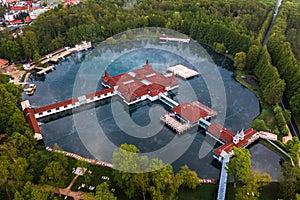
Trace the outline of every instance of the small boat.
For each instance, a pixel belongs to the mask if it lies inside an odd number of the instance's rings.
[[[30,84],[28,88],[24,89],[24,92],[28,95],[33,95],[35,91],[36,87],[36,85],[34,84]]]

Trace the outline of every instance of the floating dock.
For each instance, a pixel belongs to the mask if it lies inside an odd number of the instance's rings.
[[[57,62],[61,59],[75,52],[80,52],[78,51],[86,50],[92,48],[92,46],[91,42],[87,41],[83,41],[79,44],[76,44],[75,47],[71,48],[69,47],[65,47],[57,50],[45,56],[40,59],[41,63],[44,64],[50,62]]]
[[[52,65],[48,67],[43,69],[42,70],[37,72],[37,75],[41,75],[46,74],[46,73],[55,69],[55,67],[56,66]]]
[[[168,41],[172,41],[179,42],[188,43],[190,42],[190,38],[176,38],[168,37],[167,35],[163,34],[162,34],[159,39],[161,39],[159,40],[163,43],[166,43]]]
[[[167,113],[167,114],[160,117],[161,122],[162,121],[174,130],[179,134],[181,134],[185,131],[186,131],[192,127],[192,124],[188,123],[183,123],[175,119],[175,114],[171,113]]]
[[[199,75],[199,72],[198,72],[187,67],[181,64],[180,64],[166,68],[169,69],[167,70],[173,73],[178,76],[183,78],[186,79]]]
[[[67,50],[62,52],[58,54],[57,54],[51,58],[50,59],[49,61],[52,62],[56,63],[61,59],[71,54],[72,54],[72,52]]]
[[[30,84],[28,88],[24,89],[24,92],[28,95],[33,95],[36,89],[36,85],[34,84]]]
[[[87,41],[83,41],[79,44],[76,44],[74,48],[67,49],[69,50],[67,51],[73,52],[77,52],[90,49],[91,47],[92,49],[92,45],[91,42]]]

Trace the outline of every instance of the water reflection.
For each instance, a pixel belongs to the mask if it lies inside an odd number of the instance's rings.
[[[183,44],[176,44],[172,43],[164,44],[164,49],[157,41],[134,41],[116,46],[110,45],[100,46],[88,52],[75,53],[56,65],[56,70],[41,78],[32,74],[30,82],[34,82],[38,86],[34,96],[23,96],[24,99],[28,99],[32,105],[37,107],[57,102],[92,92],[102,88],[99,80],[106,68],[112,75],[123,73],[140,67],[144,64],[147,57],[154,69],[161,72],[166,72],[166,67],[180,63],[192,68],[199,69],[201,75],[186,81],[180,79],[180,89],[174,99],[181,101],[197,100],[209,106],[213,105],[218,112],[218,116],[227,116],[215,119],[220,121],[225,120],[225,126],[234,131],[248,127],[250,123],[259,113],[259,106],[258,101],[254,94],[235,81],[232,73],[228,68],[232,67],[229,61],[225,60],[223,56],[216,54],[212,54],[214,58],[221,60],[227,69],[217,65],[217,69],[225,88],[226,96],[220,95],[218,83],[208,85],[209,81],[214,82],[216,78],[216,73],[211,66],[215,66],[203,50],[197,52],[197,56],[190,56],[196,49],[192,43],[190,47]],[[87,157],[93,157],[110,162],[114,146],[118,146],[123,143],[129,143],[134,144],[144,153],[150,152],[149,156],[156,157],[163,155],[169,156],[160,158],[167,162],[174,159],[172,164],[177,171],[182,165],[187,164],[202,177],[218,178],[219,174],[218,164],[213,160],[211,150],[218,145],[215,141],[203,135],[203,130],[196,130],[192,133],[181,136],[175,135],[172,130],[164,126],[156,134],[144,128],[139,139],[128,134],[118,125],[119,121],[125,126],[129,126],[125,119],[129,116],[139,127],[144,127],[151,123],[151,118],[149,111],[153,106],[157,106],[161,109],[168,110],[166,106],[158,102],[153,102],[146,101],[129,108],[124,107],[123,111],[118,112],[116,117],[112,106],[111,99],[84,109],[61,116],[54,120],[50,118],[44,119],[45,124],[41,126],[45,144],[51,146],[56,143],[64,149]],[[135,127],[126,127],[130,130]],[[189,93],[193,91],[194,96]],[[227,102],[225,106],[222,102]]]

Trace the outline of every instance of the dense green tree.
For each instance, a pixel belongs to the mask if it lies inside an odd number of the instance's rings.
[[[228,174],[234,181],[234,186],[236,189],[236,183],[240,180],[242,180],[244,182],[246,182],[249,175],[251,171],[251,165],[250,154],[248,150],[244,148],[239,148],[233,147],[234,155],[227,164],[226,169]]]
[[[106,182],[104,182],[102,183],[96,187],[96,194],[90,193],[84,194],[82,197],[82,199],[87,200],[115,200],[117,199],[114,195],[110,190],[109,188],[109,184]]]
[[[52,159],[50,153],[46,151],[38,150],[28,156],[28,160],[30,169],[34,172],[33,175],[33,181],[36,183],[40,182],[40,178],[43,174],[45,167],[50,163]]]
[[[8,198],[11,199],[10,194],[8,183],[8,179],[10,178],[10,170],[11,162],[8,156],[0,156],[0,161],[1,159],[0,166],[0,185],[5,185],[5,187],[7,195]]]
[[[266,102],[272,105],[279,103],[283,95],[283,93],[285,89],[285,84],[284,80],[280,79],[277,79],[268,84],[266,88],[264,88],[263,92],[263,96]]]
[[[117,199],[111,191],[110,192],[109,186],[107,182],[105,182],[101,183],[101,184],[97,186],[96,191],[95,199],[98,200],[115,200]]]
[[[133,178],[133,182],[137,187],[140,192],[141,190],[142,195],[144,200],[146,199],[146,194],[148,191],[150,184],[150,179],[148,169],[149,171],[149,162],[148,157],[144,156],[141,156],[138,161],[139,169],[139,173],[135,173],[134,177]]]
[[[15,159],[19,157],[26,157],[32,153],[34,152],[34,147],[36,143],[36,139],[34,139],[33,134],[29,132],[25,132],[25,134],[21,134],[17,132],[14,132],[11,137],[8,138],[8,139],[3,145],[9,156],[13,159]]]
[[[287,124],[289,124],[291,121],[291,112],[288,110],[284,110],[282,113]]]
[[[281,178],[280,182],[280,186],[279,197],[285,200],[287,200],[294,199],[296,194],[297,189],[298,189],[300,181],[300,172],[299,168],[295,167],[292,166],[290,162],[284,162],[281,169],[283,177]]]
[[[7,123],[8,123],[7,117],[10,116],[12,116],[15,111],[16,107],[16,99],[13,94],[12,94],[6,90],[6,87],[2,84],[0,84],[0,106],[1,110],[0,115],[0,133],[5,133],[6,129],[8,125]]]
[[[21,49],[20,45],[16,41],[8,40],[5,44],[6,52],[7,56],[6,54],[5,57],[12,61],[17,61],[21,60]]]
[[[24,117],[23,113],[18,109],[15,109],[15,112],[9,117],[7,125],[8,125],[7,130],[6,128],[6,133],[10,135],[15,132],[21,133],[23,134],[27,131],[29,131],[29,129]]]
[[[42,64],[40,60],[41,57],[39,53],[36,51],[33,56],[33,60],[35,64],[35,65],[40,66],[42,66]]]
[[[224,44],[222,43],[215,42],[214,44],[214,48],[217,53],[225,53],[226,52],[226,48]]]
[[[173,170],[172,166],[168,164],[168,165],[163,166],[163,165],[162,161],[157,160],[153,159],[155,160],[151,160],[150,166],[153,168],[157,168],[159,165],[159,169],[155,170],[156,171],[151,172],[150,177],[152,183],[149,188],[150,196],[151,194],[152,199],[165,200],[171,200],[175,199],[176,195],[177,194],[179,185],[174,176]]]
[[[183,165],[185,166],[182,166],[180,171],[176,174],[176,180],[180,182],[181,182],[181,186],[191,188],[189,189],[194,189],[200,184],[198,176],[196,172],[190,170],[188,166],[187,165]]]
[[[22,94],[23,89],[20,85],[16,85],[12,83],[7,83],[4,85],[6,90],[13,95],[14,99],[15,99],[14,102],[20,102],[22,101],[22,97],[21,92]]]
[[[20,157],[16,159],[15,160],[10,166],[10,172],[12,180],[16,181],[16,185],[20,186],[28,181],[30,181],[32,180],[32,176],[29,170],[28,165],[29,167],[27,160],[24,158]]]
[[[260,119],[258,119],[258,118],[254,120],[251,125],[252,128],[259,131],[266,131],[268,128],[266,125],[264,120]]]
[[[64,183],[66,178],[67,173],[64,165],[58,161],[52,161],[45,167],[43,177],[42,175],[41,181],[42,183],[51,185],[57,187],[65,187]]]
[[[172,166],[168,164],[166,165],[160,160],[154,158],[149,161],[147,157],[138,155],[139,150],[133,145],[122,144],[119,149],[116,149],[113,154],[113,164],[115,168],[120,170],[113,170],[114,179],[119,187],[123,189],[127,197],[131,198],[135,196],[142,195],[145,200],[148,193],[154,199],[172,199],[176,198],[177,193],[180,186],[187,187],[195,189],[199,182],[196,172],[192,171],[186,166],[183,167],[175,177]]]
[[[262,92],[262,96],[265,101],[269,104],[274,105],[280,101],[282,97],[285,90],[285,85],[286,87],[285,81],[281,79],[277,70],[271,63],[271,59],[270,55],[266,46],[264,46],[258,63],[255,67],[254,72],[255,74],[258,78],[260,82],[260,89]]]
[[[27,31],[23,37],[22,39],[22,43],[25,54],[27,58],[33,58],[35,52],[38,52],[38,42],[37,37],[35,32],[31,31]],[[49,26],[48,24],[47,26]]]
[[[236,69],[243,70],[246,64],[246,58],[247,54],[244,52],[239,52],[235,54],[234,59],[234,66],[238,68]]]
[[[291,141],[290,139],[287,143],[287,148],[291,157],[296,165],[300,166],[300,142],[299,142],[297,137],[293,137]]]
[[[294,113],[299,115],[300,113],[300,94],[295,94],[297,95],[292,96],[292,99],[291,97],[290,103],[292,110]]]
[[[238,188],[236,194],[235,199],[238,200],[255,200],[259,199],[260,195],[260,191],[259,191],[261,187],[266,185],[270,183],[271,182],[271,178],[269,174],[261,174],[255,171],[251,171],[251,172],[249,175],[249,177],[246,182],[242,187]]]
[[[256,65],[258,61],[260,50],[260,48],[256,45],[252,45],[251,47],[250,45],[246,58],[246,68],[249,69],[254,69],[254,68]]]
[[[133,185],[135,174],[133,173],[137,173],[140,172],[138,168],[138,157],[137,153],[140,151],[133,145],[123,144],[119,148],[114,151],[112,161],[113,165],[116,170],[113,171],[114,179],[119,187],[124,190],[124,193],[130,198],[134,197],[137,193],[138,188],[134,183]]]
[[[4,84],[9,82],[9,76],[4,74],[3,75],[1,71],[0,73],[0,84]]]
[[[31,183],[32,182],[26,182],[26,183],[22,189],[21,191],[16,191],[14,195],[14,199],[17,200],[24,200],[28,199],[33,200],[48,200],[50,196],[50,193],[44,191],[40,188],[39,188]]]

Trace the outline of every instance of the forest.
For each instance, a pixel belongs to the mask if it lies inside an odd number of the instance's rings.
[[[288,101],[290,106],[298,121],[300,120],[300,3],[296,1],[284,1],[278,15],[266,46],[261,45],[273,15],[274,1],[222,0],[209,1],[184,0],[140,0],[133,4],[125,0],[87,0],[76,6],[64,8],[60,5],[56,8],[40,16],[32,24],[22,28],[23,34],[13,38],[9,27],[0,33],[0,58],[8,59],[12,63],[24,63],[66,46],[73,46],[83,40],[89,40],[96,45],[114,35],[127,30],[142,27],[162,27],[172,29],[188,35],[199,42],[213,47],[216,52],[225,54],[233,59],[238,73],[242,72],[252,77],[259,82],[259,87],[254,89],[260,100],[263,108],[270,109],[276,125],[262,115],[251,125],[259,130],[265,130],[269,129],[282,136],[289,134],[286,125],[290,119],[290,112],[279,107],[278,103],[284,96]],[[55,188],[64,187],[72,180],[73,176],[68,174],[75,165],[88,168],[93,174],[88,177],[81,177],[81,181],[92,183],[97,182],[96,177],[104,174],[113,177],[119,177],[107,184],[106,182],[97,186],[96,192],[86,195],[85,199],[102,199],[104,194],[106,199],[124,199],[149,198],[156,199],[177,198],[180,188],[194,189],[200,187],[195,182],[195,173],[185,166],[175,175],[171,165],[167,165],[156,172],[134,175],[92,165],[71,159],[55,153],[49,153],[35,141],[20,109],[19,103],[21,99],[22,88],[7,82],[9,78],[0,74],[0,155],[1,159],[0,168],[0,197],[7,199],[60,199],[59,195],[54,195]],[[278,198],[287,199],[294,199],[299,198],[300,188],[300,169],[290,166],[287,161],[282,168],[284,179],[280,181]],[[239,189],[235,198],[240,199],[244,198],[243,194],[253,186],[259,191],[264,184],[258,184],[262,177],[254,172],[249,172],[238,185]],[[284,147],[296,163],[299,158],[298,151],[300,147],[299,142],[294,138]],[[161,161],[132,157],[133,161],[153,163],[157,166],[162,166]],[[136,147],[124,144],[122,148],[137,153]],[[122,152],[116,152],[115,160],[122,160]],[[118,188],[123,192],[113,193],[109,190],[113,187]],[[191,179],[183,179],[186,175]]]

